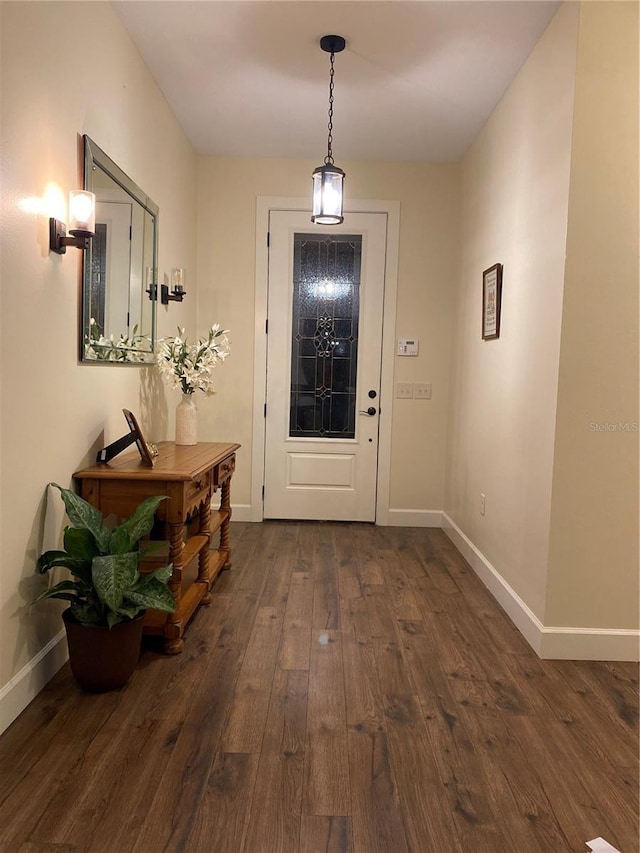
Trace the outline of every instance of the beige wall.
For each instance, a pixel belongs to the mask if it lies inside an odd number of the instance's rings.
[[[72,248],[63,257],[48,252],[48,215],[29,214],[21,206],[26,197],[41,197],[51,184],[66,199],[69,190],[79,185],[78,135],[87,133],[160,205],[160,273],[168,273],[173,265],[195,270],[195,155],[109,3],[2,3],[2,99],[1,358],[2,367],[0,570],[0,699],[11,679],[40,652],[62,627],[54,603],[28,606],[42,583],[34,574],[36,558],[42,547],[45,488],[50,479],[69,485],[73,471],[92,460],[98,447],[126,432],[122,406],[138,412],[150,439],[165,439],[169,416],[163,389],[159,388],[153,369],[78,364],[78,278],[81,255]],[[195,327],[196,298],[160,311],[160,332],[171,331],[178,322]]]
[[[401,400],[381,401],[381,405],[393,405],[393,418],[390,507],[397,509],[440,510],[443,504],[452,300],[455,277],[458,205],[458,167],[452,164],[338,163],[347,172],[346,191],[352,199],[400,200],[400,257],[398,275],[397,336],[420,338],[420,355],[416,358],[395,358],[395,381],[432,382],[432,401]],[[256,197],[310,197],[311,173],[317,163],[305,161],[264,160],[200,157],[198,175],[198,318],[202,334],[213,321],[231,329],[232,355],[217,375],[217,397],[198,401],[203,439],[240,441],[243,445],[234,482],[233,503],[250,504],[253,386]]]
[[[638,3],[594,2],[581,4],[568,227],[554,472],[546,620],[548,624],[625,628],[638,628],[638,267]]]
[[[450,517],[537,616],[544,620],[555,419],[567,216],[578,4],[567,4],[560,9],[462,162],[462,209],[460,243],[460,270],[453,351],[450,435],[445,509]],[[498,261],[504,265],[501,337],[497,340],[481,340],[482,271]],[[480,493],[486,494],[486,515],[480,515]]]

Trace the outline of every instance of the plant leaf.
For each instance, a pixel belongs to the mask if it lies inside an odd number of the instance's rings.
[[[174,612],[175,608],[175,601],[171,592],[165,584],[158,581],[154,578],[150,577],[140,584],[128,590],[126,594],[126,599],[146,608],[170,612]]]
[[[82,589],[81,585],[74,581],[66,580],[60,582],[52,587],[45,589],[34,599],[34,603],[45,598],[50,598],[54,597],[63,598],[73,601],[77,601],[79,597],[82,593]],[[74,590],[75,594],[71,594],[70,590]]]
[[[159,568],[147,576],[149,578],[154,578],[161,583],[166,584],[171,577],[173,570],[173,565],[169,563],[169,565]]]
[[[40,556],[38,560],[38,571],[42,574],[55,567],[64,567],[69,569],[74,575],[82,580],[86,583],[91,583],[91,563],[87,560],[82,560],[71,557],[64,551],[49,551]]]
[[[110,629],[115,625],[123,621],[125,617],[118,612],[116,612],[109,610],[106,616],[107,624]]]
[[[138,577],[137,569],[138,561],[137,551],[124,554],[108,555],[95,557],[92,562],[92,577],[93,583],[100,599],[110,610],[117,611],[122,603],[125,592],[135,583]]]
[[[56,565],[62,565],[59,560],[64,559],[68,559],[67,551],[51,550],[43,553],[37,560],[37,569],[39,573],[43,574]]]
[[[136,604],[123,604],[118,610],[118,614],[128,619],[134,619],[143,612],[145,608],[140,605]]]
[[[102,553],[106,552],[111,534],[109,530],[104,526],[102,513],[71,490],[65,489],[56,483],[50,483],[60,490],[67,514],[72,524],[76,527],[89,529],[94,536],[99,548]]]
[[[64,545],[66,552],[75,558],[91,561],[93,557],[99,555],[100,552],[93,534],[90,530],[83,528],[66,527],[64,533]]]
[[[116,528],[111,535],[109,549],[111,554],[124,554],[132,551],[140,538],[151,531],[156,510],[161,501],[165,500],[167,496],[153,496],[143,501],[137,508],[133,515]]]

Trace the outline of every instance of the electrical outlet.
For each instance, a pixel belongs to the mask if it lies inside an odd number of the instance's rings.
[[[431,383],[414,383],[413,390],[413,395],[415,399],[432,399],[432,387]]]
[[[481,516],[485,516],[486,502],[486,498],[485,494],[481,493],[480,496],[480,512]]]
[[[396,385],[396,398],[405,399],[412,399],[414,395],[413,383],[402,382],[398,382]]]

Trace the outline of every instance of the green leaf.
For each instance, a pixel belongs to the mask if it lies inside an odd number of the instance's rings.
[[[75,558],[91,561],[93,557],[99,555],[100,552],[93,534],[90,530],[83,528],[66,527],[64,533],[64,546],[68,554]]]
[[[69,569],[74,575],[87,583],[91,583],[91,563],[87,560],[82,560],[69,556],[65,551],[49,551],[42,554],[38,560],[38,571],[42,574],[55,567],[64,567]]]
[[[77,601],[82,592],[82,586],[76,582],[68,580],[60,582],[52,587],[45,589],[34,599],[34,603],[42,599],[55,597],[67,599],[73,601]],[[72,589],[76,594],[70,593]]]
[[[151,531],[156,510],[161,501],[165,500],[167,496],[153,496],[143,501],[137,508],[133,515],[114,530],[111,536],[109,547],[111,554],[124,554],[132,551],[134,547],[142,537]]]
[[[126,599],[140,605],[145,608],[171,612],[175,611],[175,601],[171,592],[166,585],[158,581],[154,578],[150,577],[141,584],[128,590],[126,594]]]
[[[86,528],[92,532],[101,553],[106,552],[111,534],[108,528],[104,527],[102,513],[71,490],[65,489],[56,483],[50,483],[60,490],[67,514],[74,527]]]
[[[170,579],[173,571],[173,565],[171,564],[166,566],[159,568],[152,573],[147,576],[150,578],[154,578],[158,581],[164,584]]]
[[[134,604],[125,604],[118,609],[118,614],[128,619],[134,619],[143,612],[145,608],[140,605]]]
[[[92,577],[93,583],[100,599],[109,609],[117,611],[122,603],[125,592],[136,582],[138,575],[137,571],[138,559],[137,551],[124,554],[108,555],[95,557],[92,562]]]
[[[55,565],[62,565],[59,560],[64,559],[68,559],[68,555],[66,551],[54,550],[46,551],[38,558],[37,565],[37,569],[39,573],[43,574]]]
[[[108,611],[106,616],[107,624],[110,629],[115,625],[123,621],[125,617],[118,612]]]

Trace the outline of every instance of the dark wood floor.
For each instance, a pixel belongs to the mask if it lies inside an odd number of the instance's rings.
[[[63,851],[233,853],[352,851],[359,853],[542,853],[586,852],[585,842],[601,835],[624,853],[638,852],[638,672],[635,664],[542,662],[533,653],[440,530],[378,528],[367,525],[269,522],[233,525],[235,567],[216,581],[213,604],[195,614],[182,656],[168,659],[147,648],[129,687],[109,695],[82,695],[65,667],[0,740],[0,853],[50,853]]]

